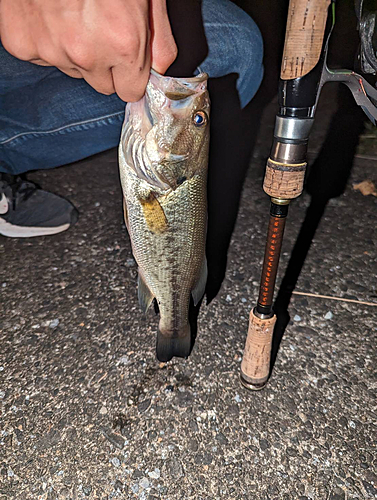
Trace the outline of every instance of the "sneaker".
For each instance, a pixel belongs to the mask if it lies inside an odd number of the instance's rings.
[[[78,212],[70,202],[61,197],[49,192],[43,190],[33,183],[25,180],[18,176],[14,176],[0,173],[0,234],[9,237],[31,237],[55,234],[66,230],[78,220]]]

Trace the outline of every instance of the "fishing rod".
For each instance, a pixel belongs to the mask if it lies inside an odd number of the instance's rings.
[[[362,77],[351,70],[330,70],[327,66],[328,43],[335,21],[335,0],[290,0],[288,14],[278,93],[279,110],[276,117],[273,142],[270,155],[267,161],[263,189],[270,197],[271,202],[266,244],[258,300],[256,305],[250,312],[249,325],[240,373],[241,382],[247,389],[260,390],[265,386],[270,374],[271,349],[276,316],[273,310],[273,297],[286,219],[290,202],[302,193],[307,162],[306,158],[309,135],[314,121],[314,116],[322,86],[329,81],[341,82],[347,85],[351,91],[357,104],[360,105],[370,120],[375,124],[377,120],[377,90]]]

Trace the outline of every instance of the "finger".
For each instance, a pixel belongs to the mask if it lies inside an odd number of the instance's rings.
[[[135,102],[142,98],[145,92],[145,89],[149,78],[150,70],[150,57],[148,57],[146,62],[143,67],[137,64],[131,67],[129,65],[121,64],[115,66],[111,69],[115,90],[118,96],[125,102]]]
[[[154,37],[152,45],[152,61],[151,66],[160,74],[164,75],[167,70],[171,65],[177,57],[178,52],[173,38],[167,40],[164,36],[162,40],[159,40]]]
[[[28,61],[32,63],[40,66],[51,67],[55,67],[64,73],[71,77],[77,78],[81,78],[83,77],[79,68],[76,67],[70,60],[67,55],[64,51],[54,49],[53,45],[44,44],[39,48],[38,53],[39,57],[34,57]]]
[[[28,39],[20,37],[8,36],[8,32],[7,32],[0,23],[1,43],[2,45],[7,52],[18,59],[24,61],[29,61],[33,59],[37,59],[39,55],[36,46]]]
[[[28,61],[33,58],[38,58],[39,56],[36,45],[31,34],[24,16],[22,16],[22,8],[21,11],[17,7],[16,2],[5,2],[0,0],[0,29],[1,39],[0,43],[8,53],[21,60]]]
[[[82,79],[83,77],[82,73],[78,70],[74,68],[57,68],[61,71],[71,77],[78,79]]]
[[[109,95],[115,93],[115,89],[111,70],[108,68],[89,72],[84,70],[79,70],[83,77],[89,85],[93,87],[96,91],[102,94]]]
[[[74,68],[70,68],[58,67],[53,64],[50,63],[41,59],[31,59],[31,60],[27,62],[30,62],[37,65],[47,67],[52,67],[54,66],[62,72],[66,74],[71,77],[81,79],[79,78],[83,78],[83,76],[79,69]]]
[[[29,59],[28,63],[29,62],[40,66],[52,66],[52,64],[48,63],[48,62],[38,58],[32,58],[34,59]]]
[[[161,74],[165,73],[169,66],[173,63],[177,56],[178,50],[172,32],[166,6],[166,2],[162,2],[161,0],[151,0],[150,20],[151,30],[151,64],[154,69]]]

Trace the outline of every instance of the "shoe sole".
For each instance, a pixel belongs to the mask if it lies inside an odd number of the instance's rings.
[[[69,223],[54,227],[36,227],[20,226],[14,225],[5,221],[4,219],[0,218],[0,234],[7,237],[16,238],[24,238],[57,234],[66,230],[72,225]]]

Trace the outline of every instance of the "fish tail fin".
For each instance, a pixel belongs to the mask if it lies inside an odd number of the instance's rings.
[[[186,358],[190,355],[191,349],[191,330],[188,322],[177,335],[165,335],[158,329],[157,337],[156,352],[157,359],[161,362],[166,362],[170,360],[175,356],[177,357]]]

